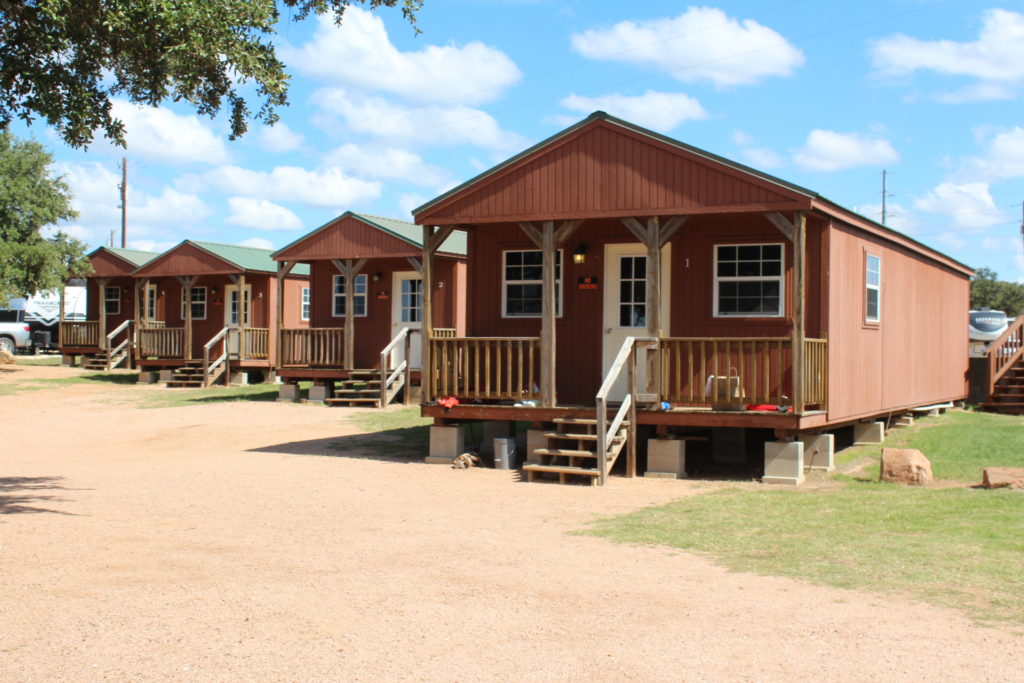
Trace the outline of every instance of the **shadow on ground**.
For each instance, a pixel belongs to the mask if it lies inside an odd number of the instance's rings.
[[[48,513],[64,515],[75,515],[72,513],[48,508],[41,505],[50,502],[68,502],[67,498],[57,495],[41,493],[45,491],[68,490],[58,483],[63,481],[63,477],[7,477],[0,479],[0,515],[13,514],[29,514]]]
[[[427,454],[429,435],[429,426],[419,426],[393,429],[367,434],[350,435],[302,441],[295,441],[252,449],[249,452],[259,452],[309,456],[368,459],[394,463],[422,463]]]
[[[138,373],[98,373],[94,374],[88,374],[82,375],[82,379],[91,381],[104,382],[115,384],[136,384],[138,380]]]

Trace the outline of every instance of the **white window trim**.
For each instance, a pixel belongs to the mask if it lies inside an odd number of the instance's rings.
[[[713,302],[713,317],[725,319],[752,318],[785,318],[786,312],[786,298],[785,277],[786,273],[785,254],[785,245],[780,242],[745,242],[743,243],[722,243],[713,245],[713,288],[712,292]],[[719,309],[719,282],[767,281],[768,280],[777,280],[779,284],[779,312],[775,314],[758,313],[748,314],[720,314]],[[753,246],[779,246],[781,250],[780,274],[776,276],[736,276],[718,277],[718,247],[736,247]]]
[[[208,312],[208,303],[207,290],[206,286],[193,286],[191,289],[194,298],[197,291],[202,291],[203,316],[199,316],[193,315],[191,319],[194,321],[199,320],[206,320]],[[181,289],[181,318],[183,322],[187,319],[186,313],[185,302],[187,288],[183,286]]]
[[[864,319],[865,323],[872,325],[880,324],[881,320],[882,304],[881,293],[882,271],[882,257],[866,252],[864,262]],[[877,293],[877,315],[873,318],[868,316],[867,307],[867,294],[869,290],[875,290]],[[878,260],[878,284],[874,285],[868,284],[868,265],[871,258]]]
[[[506,254],[516,252],[542,252],[538,249],[509,249],[502,251],[500,266],[501,270],[501,294],[502,310],[501,317],[505,319],[536,319],[544,317],[542,312],[536,315],[509,315],[507,311],[507,284],[542,284],[543,280],[506,280]],[[556,318],[562,318],[564,309],[563,303],[564,295],[564,287],[562,281],[564,277],[565,265],[563,250],[557,249],[556,263],[560,262],[562,277],[556,279],[556,290],[558,297],[556,308]]]
[[[354,317],[367,317],[368,313],[368,304],[369,300],[368,293],[368,277],[364,272],[355,276],[353,284],[356,284],[361,277],[365,285],[363,294],[353,293],[353,308],[358,308],[355,304],[355,299],[364,298],[363,314],[354,313]],[[346,295],[337,293],[337,283],[339,280],[344,281],[344,276],[340,274],[335,274],[332,278],[332,300],[331,317],[338,318],[345,318],[346,314],[337,314],[337,309],[336,302],[338,298],[344,299]]]
[[[104,287],[104,296],[103,303],[106,316],[107,315],[119,315],[121,311],[121,287],[116,285]],[[116,310],[112,311],[107,310],[107,302],[116,302]],[[113,299],[108,295],[112,290],[116,291],[116,295]]]
[[[400,322],[403,324],[408,323],[422,323],[423,319],[423,302],[424,294],[422,278],[401,278],[400,282],[404,285],[408,282],[419,282],[419,290],[417,293],[420,306],[404,306],[404,297],[406,293],[403,290],[398,292],[399,299],[398,304]],[[413,311],[417,311],[419,315],[419,320],[407,320],[407,314]]]
[[[300,320],[305,321],[310,321],[311,306],[310,287],[305,287],[301,288],[300,297]]]
[[[155,320],[157,316],[158,304],[157,306],[158,298],[156,283],[148,283],[145,288],[145,316],[147,320]],[[153,307],[149,307],[151,303]]]

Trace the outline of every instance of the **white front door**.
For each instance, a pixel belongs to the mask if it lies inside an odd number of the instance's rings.
[[[393,273],[393,282],[391,339],[405,327],[410,328],[410,367],[419,369],[421,365],[421,345],[423,281],[421,275],[414,270]],[[392,365],[400,361],[402,350],[397,348],[392,355]]]
[[[248,327],[250,323],[251,285],[246,285],[242,302],[240,306],[238,285],[226,285],[225,290],[225,318],[224,323],[226,327],[238,328],[240,324],[240,315],[244,315],[244,324]],[[239,351],[239,335],[230,333],[227,336],[227,350],[236,355]]]
[[[636,243],[622,244],[609,244],[605,246],[603,364],[602,378],[606,375],[626,338],[632,336],[647,336],[646,289],[646,246]],[[661,327],[664,335],[670,327],[669,313],[671,260],[670,244],[662,249],[660,300]],[[628,374],[624,368],[609,397],[617,401],[625,396],[628,385]],[[638,358],[637,369],[637,385],[642,392],[647,382],[647,365],[642,358]]]

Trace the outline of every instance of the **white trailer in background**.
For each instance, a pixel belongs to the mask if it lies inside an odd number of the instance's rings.
[[[30,326],[33,347],[37,349],[56,349],[59,345],[59,331],[61,290],[51,290],[44,292],[38,292],[31,296],[10,299],[6,307],[0,310],[0,320],[11,322],[24,322]],[[84,286],[75,285],[64,288],[64,321],[86,321],[86,290]]]

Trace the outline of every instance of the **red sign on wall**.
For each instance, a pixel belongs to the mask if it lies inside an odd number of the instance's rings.
[[[586,290],[595,291],[599,289],[599,282],[597,276],[582,276],[578,278],[578,290]]]

